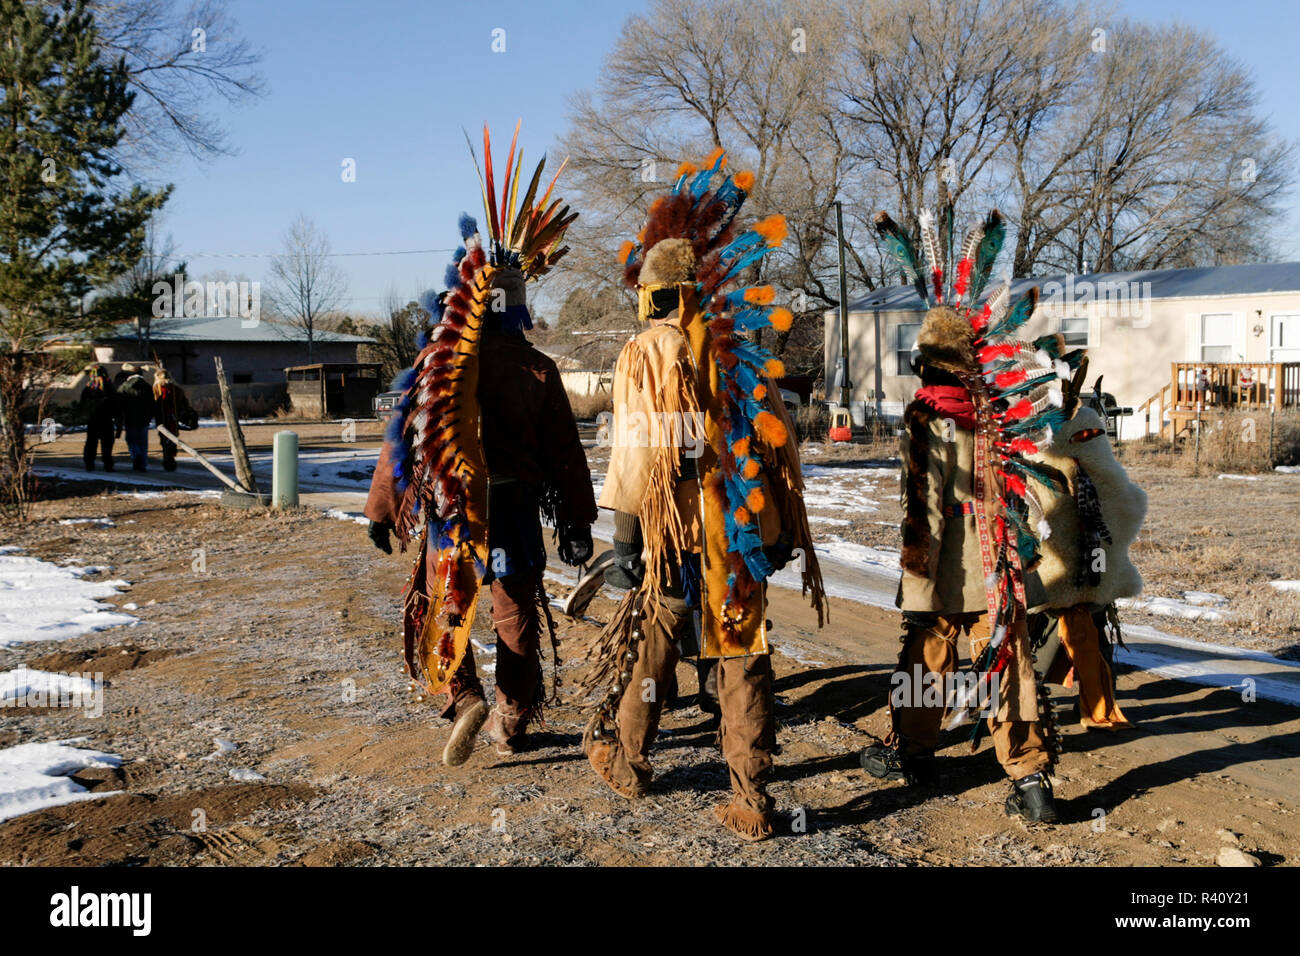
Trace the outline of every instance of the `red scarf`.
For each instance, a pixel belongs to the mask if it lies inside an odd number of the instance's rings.
[[[965,430],[974,430],[976,423],[975,407],[968,391],[962,386],[928,385],[917,390],[914,396],[944,417],[953,419],[957,426]]]

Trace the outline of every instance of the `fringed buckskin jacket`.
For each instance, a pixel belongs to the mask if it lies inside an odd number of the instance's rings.
[[[975,454],[974,433],[957,426],[921,400],[913,400],[904,411],[904,430],[901,441],[901,498],[904,514],[901,557],[902,574],[896,604],[901,610],[945,614],[987,612],[987,602],[974,507],[973,465]],[[982,506],[992,523],[996,513],[996,488],[992,468],[987,468]]]

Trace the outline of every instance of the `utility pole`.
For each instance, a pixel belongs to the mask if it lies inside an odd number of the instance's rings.
[[[848,308],[844,233],[842,211],[842,202],[835,200],[837,234],[840,327],[840,405],[851,415],[850,403],[852,391],[852,384],[849,377],[850,364],[849,359]]]

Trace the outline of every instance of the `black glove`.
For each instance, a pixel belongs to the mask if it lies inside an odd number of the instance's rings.
[[[903,616],[904,627],[910,630],[916,629],[923,630],[931,628],[937,624],[939,615],[934,612],[904,611]]]
[[[594,550],[590,527],[581,525],[570,525],[565,527],[559,537],[557,548],[558,553],[562,561],[571,566],[585,565],[591,558]]]
[[[787,532],[782,532],[774,544],[764,546],[763,551],[775,571],[781,570],[787,566],[793,556],[793,536]]]
[[[378,522],[371,520],[368,527],[368,536],[378,549],[387,554],[393,553],[390,535],[393,530],[393,525],[386,522]]]
[[[613,543],[615,555],[614,563],[603,572],[606,584],[617,589],[626,590],[639,587],[644,579],[645,569],[641,556],[641,546],[615,539]]]

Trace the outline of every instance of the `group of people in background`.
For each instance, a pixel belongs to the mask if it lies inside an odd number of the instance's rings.
[[[147,471],[149,429],[154,422],[174,434],[180,429],[197,427],[197,416],[184,391],[163,368],[154,368],[152,382],[145,377],[149,368],[126,362],[112,379],[102,365],[92,364],[85,369],[86,381],[79,399],[79,408],[87,426],[82,458],[87,471],[94,471],[96,456],[102,458],[105,472],[114,470],[113,448],[116,440],[125,437],[133,471]],[[165,471],[176,470],[177,445],[160,432],[159,437]]]

